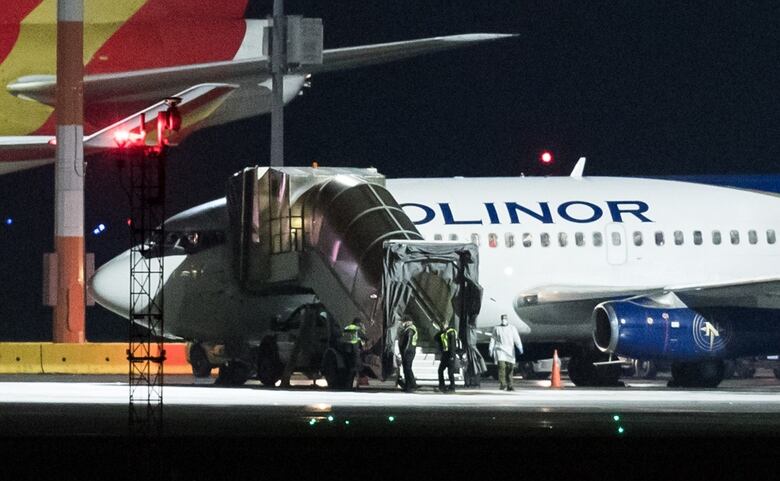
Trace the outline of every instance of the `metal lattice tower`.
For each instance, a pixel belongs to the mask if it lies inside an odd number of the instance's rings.
[[[162,247],[164,239],[165,169],[165,146],[132,149],[128,152],[130,183],[129,187],[130,205],[130,216],[128,220],[131,234],[130,267],[130,316],[128,353],[129,369],[129,419],[131,436],[148,440],[161,435],[163,426],[163,389],[165,352],[163,338],[164,317],[163,312],[163,269],[164,265]]]

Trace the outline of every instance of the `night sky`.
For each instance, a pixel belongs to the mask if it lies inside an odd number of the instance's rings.
[[[583,1],[579,2],[501,0],[479,1],[408,0],[315,2],[287,0],[287,12],[323,18],[326,48],[331,48],[473,32],[519,33],[519,37],[396,63],[314,76],[313,87],[286,108],[286,149],[288,165],[372,166],[389,177],[514,176],[524,173],[566,174],[580,155],[588,156],[587,175],[635,175],[779,173],[780,121],[778,95],[780,55],[780,9],[777,2],[698,2],[696,7],[680,2]],[[0,177],[0,218],[13,217],[13,225],[0,224],[0,256],[3,260],[0,311],[0,340],[51,340],[51,311],[41,305],[42,254],[53,249],[53,169],[46,167]],[[244,166],[267,163],[270,118],[262,117],[200,132],[183,143],[169,158],[169,214],[224,195],[224,179]],[[86,215],[87,249],[96,253],[98,266],[130,246],[126,230],[127,202],[115,166],[95,158],[88,166]],[[125,340],[126,321],[98,307],[88,308],[87,338],[91,340]],[[535,159],[543,148],[555,153],[554,166],[545,172]],[[253,2],[248,16],[260,18],[271,12],[271,1]],[[101,222],[108,228],[99,238],[90,233]]]

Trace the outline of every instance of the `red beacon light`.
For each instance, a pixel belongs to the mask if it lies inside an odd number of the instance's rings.
[[[541,155],[540,159],[543,163],[548,164],[549,164],[553,161],[553,157],[552,153],[548,151],[544,151]]]
[[[127,144],[130,139],[130,132],[123,130],[118,130],[114,135],[114,140],[118,147],[122,148]]]

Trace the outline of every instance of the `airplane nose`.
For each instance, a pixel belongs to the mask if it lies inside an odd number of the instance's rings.
[[[109,310],[123,317],[129,317],[130,291],[130,249],[109,261],[98,269],[89,281],[90,293],[97,303]]]
[[[109,310],[125,318],[129,318],[130,302],[130,274],[131,250],[127,250],[109,261],[98,269],[89,281],[88,286],[90,293],[97,303]],[[165,255],[162,283],[166,285],[171,276],[181,265],[187,259],[187,255]],[[139,282],[150,292],[158,293],[159,277],[153,277],[149,281],[142,277]],[[141,311],[147,306],[140,298],[136,298],[136,309]]]

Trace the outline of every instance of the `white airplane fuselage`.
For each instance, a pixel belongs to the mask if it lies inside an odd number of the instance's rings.
[[[478,329],[496,325],[501,314],[508,314],[526,342],[589,342],[592,331],[590,316],[598,293],[651,291],[671,286],[718,284],[776,277],[780,268],[780,197],[764,193],[673,181],[627,178],[458,178],[386,180],[386,186],[426,240],[472,241],[479,244],[479,281],[484,290]],[[171,334],[187,338],[212,335],[224,327],[230,336],[255,337],[262,334],[255,327],[259,318],[283,307],[289,312],[308,297],[253,298],[231,286],[226,244],[193,255],[179,256],[167,263],[166,304],[166,322]],[[99,303],[119,314],[127,316],[127,260],[115,259],[99,270],[91,286]],[[583,301],[558,311],[549,311],[546,306],[579,299]],[[170,278],[182,279],[187,282],[170,283]],[[191,326],[218,326],[195,329]]]

